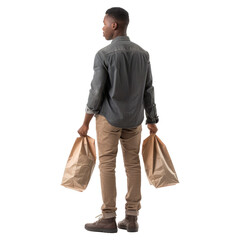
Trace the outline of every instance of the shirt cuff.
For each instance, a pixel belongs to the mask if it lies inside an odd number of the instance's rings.
[[[88,107],[86,104],[85,112],[89,114],[94,114],[96,113],[89,108]]]
[[[159,117],[157,116],[154,118],[150,119],[146,119],[145,124],[155,124],[159,122]]]

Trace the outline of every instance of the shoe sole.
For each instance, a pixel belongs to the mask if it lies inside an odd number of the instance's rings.
[[[99,232],[111,233],[115,233],[119,230],[117,229],[106,229],[92,228],[90,229],[85,227],[86,230],[90,231]]]
[[[132,228],[134,229],[128,228],[127,227],[122,225],[118,225],[119,230],[120,229],[127,230],[129,232],[138,232],[138,228]]]

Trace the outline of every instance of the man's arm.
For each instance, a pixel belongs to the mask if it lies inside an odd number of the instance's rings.
[[[91,84],[91,88],[89,91],[88,101],[86,105],[85,112],[86,112],[85,119],[90,121],[92,117],[94,114],[98,114],[105,96],[106,85],[108,77],[108,73],[107,68],[104,63],[102,58],[101,57],[99,51],[95,56],[93,70],[94,68],[94,75]],[[87,115],[92,115],[88,117]]]
[[[107,68],[104,64],[104,62],[101,57],[99,51],[95,56],[93,70],[94,68],[94,75],[91,84],[91,89],[89,90],[89,94],[88,101],[86,105],[85,112],[86,112],[83,124],[78,130],[78,134],[79,133],[81,137],[86,137],[89,128],[89,124],[94,114],[95,114],[99,113],[103,100],[105,96],[106,84],[107,84],[108,74]]]
[[[144,105],[146,117],[147,118],[145,124],[157,123],[159,120],[158,115],[157,117],[157,112],[156,108],[154,91],[154,87],[152,84],[152,77],[151,66],[149,58],[149,53],[148,55],[148,66],[146,83],[145,87],[144,98]]]

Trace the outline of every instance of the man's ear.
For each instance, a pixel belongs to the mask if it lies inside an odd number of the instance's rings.
[[[113,24],[112,22],[112,29],[115,30],[118,28],[118,23],[114,22]]]

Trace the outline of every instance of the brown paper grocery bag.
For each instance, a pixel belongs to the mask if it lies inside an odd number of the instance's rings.
[[[150,136],[146,138],[143,142],[142,147],[142,154],[145,167],[146,174],[148,178],[150,184],[157,188],[173,185],[179,183],[176,172],[173,165],[169,154],[165,145],[156,134],[150,134]]]
[[[85,190],[89,182],[96,163],[96,155],[95,140],[89,136],[84,137],[77,137],[73,146],[67,162],[63,176],[61,185],[68,188],[82,192],[84,190]]]

